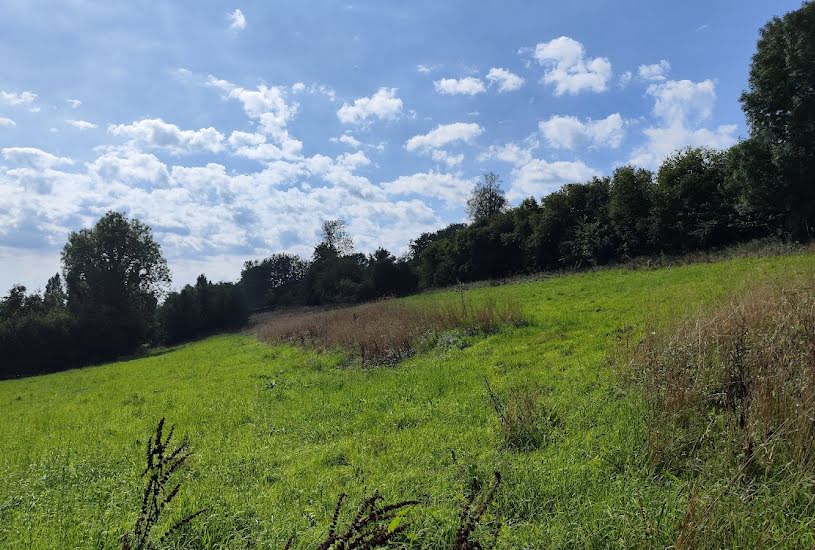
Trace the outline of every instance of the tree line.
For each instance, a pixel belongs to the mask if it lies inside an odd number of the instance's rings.
[[[43,292],[28,293],[23,286],[14,286],[0,301],[0,378],[62,369],[130,354],[147,344],[172,344],[245,324],[250,308],[353,303],[388,296],[400,296],[428,288],[534,272],[605,265],[645,255],[686,253],[768,236],[800,241],[811,239],[815,230],[815,3],[807,2],[799,9],[769,22],[761,31],[750,72],[749,88],[740,98],[749,125],[750,137],[725,150],[690,148],[674,153],[654,172],[633,166],[620,167],[610,176],[569,184],[539,200],[530,197],[510,209],[497,174],[487,173],[474,188],[467,203],[469,223],[458,223],[413,238],[405,255],[398,257],[382,248],[369,255],[357,252],[342,220],[324,221],[321,240],[309,258],[283,253],[245,263],[238,283],[212,283],[203,275],[179,291],[167,293],[170,277],[166,263],[148,225],[111,211],[92,228],[71,233],[62,253],[62,273],[50,278]]]

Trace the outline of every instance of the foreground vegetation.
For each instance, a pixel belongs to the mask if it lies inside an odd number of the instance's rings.
[[[308,259],[285,253],[245,262],[239,283],[212,283],[202,274],[194,285],[169,294],[170,272],[149,227],[118,212],[108,212],[91,228],[70,233],[62,253],[62,274],[51,277],[42,294],[16,284],[0,302],[0,378],[12,378],[68,368],[134,354],[149,344],[173,344],[241,326],[249,315],[246,309],[298,305],[339,305],[410,294],[422,289],[504,277],[613,264],[644,257],[673,256],[720,249],[734,244],[771,236],[788,243],[812,240],[815,223],[815,158],[812,154],[815,130],[815,2],[810,1],[780,18],[774,18],[762,29],[750,69],[749,88],[740,98],[750,128],[749,138],[725,150],[684,149],[663,160],[656,173],[633,166],[620,166],[611,176],[571,183],[544,197],[529,197],[511,208],[495,173],[488,172],[474,187],[467,202],[469,223],[454,223],[438,231],[416,236],[400,259],[381,248],[370,254],[356,252],[342,220],[323,220],[321,239]]]
[[[403,516],[407,527],[393,545],[411,547],[452,547],[463,504],[499,470],[504,477],[484,530],[502,520],[498,547],[572,548],[665,546],[685,542],[692,526],[716,526],[708,546],[765,546],[808,547],[815,543],[812,474],[796,465],[792,451],[769,468],[752,470],[749,478],[724,477],[739,458],[724,454],[688,455],[682,467],[669,467],[654,459],[654,405],[642,395],[642,383],[619,376],[628,366],[614,359],[652,328],[660,335],[678,315],[711,311],[757,281],[782,282],[815,275],[812,253],[767,258],[747,258],[653,270],[616,269],[464,291],[468,303],[519,303],[525,326],[503,326],[491,333],[442,338],[391,368],[348,365],[347,354],[288,344],[265,344],[251,334],[225,335],[161,351],[142,359],[0,383],[0,523],[0,547],[115,547],[134,526],[142,499],[144,447],[159,418],[166,416],[190,439],[193,454],[181,476],[184,484],[164,521],[169,525],[203,508],[207,511],[183,528],[173,543],[187,547],[282,547],[294,535],[294,547],[313,548],[326,538],[339,495],[346,492],[352,504],[377,488],[387,501],[418,500]],[[434,292],[403,299],[402,307],[429,307],[440,300],[459,300],[457,292]],[[697,421],[687,425],[662,423],[691,437]],[[702,536],[686,547],[705,546]]]

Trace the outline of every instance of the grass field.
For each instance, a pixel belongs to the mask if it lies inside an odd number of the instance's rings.
[[[679,475],[655,473],[648,468],[643,405],[636,392],[619,383],[611,360],[625,335],[664,325],[679,315],[712,305],[757,281],[815,274],[815,259],[810,253],[769,258],[748,258],[654,270],[614,269],[465,291],[470,299],[510,299],[521,304],[530,324],[471,339],[469,347],[437,347],[388,368],[340,368],[342,356],[262,343],[249,334],[222,335],[125,362],[0,383],[0,548],[116,548],[122,534],[133,526],[140,503],[144,444],[162,415],[191,441],[195,453],[173,513],[177,517],[204,506],[209,511],[191,525],[180,545],[211,548],[281,548],[293,533],[299,546],[312,547],[326,531],[338,494],[347,491],[353,500],[376,487],[389,499],[417,498],[425,503],[408,513],[410,546],[449,547],[464,498],[497,469],[505,476],[495,504],[504,521],[499,547],[516,548],[662,547],[676,543],[695,481]],[[785,506],[785,495],[768,490],[745,502],[730,527],[732,547],[749,547],[762,537],[767,546],[803,547],[815,543],[812,504]],[[528,452],[506,449],[499,438],[496,416],[485,391],[485,378],[496,392],[524,383],[538,384],[559,420],[542,447]],[[408,298],[420,304],[440,298],[436,292]]]

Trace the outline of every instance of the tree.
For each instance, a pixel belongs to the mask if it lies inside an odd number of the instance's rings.
[[[117,212],[108,212],[91,228],[71,233],[62,253],[63,272],[67,286],[68,307],[77,318],[86,348],[96,351],[95,358],[102,359],[133,351],[147,339],[154,323],[154,314],[157,303],[170,281],[169,271],[159,245],[154,239],[150,228],[146,224]]]
[[[354,250],[353,242],[347,231],[347,224],[343,219],[325,220],[321,226],[322,240],[322,244],[336,252],[336,254],[341,255],[349,254]]]
[[[659,168],[655,189],[653,217],[653,236],[663,249],[676,252],[693,250],[716,246],[734,240],[733,223],[736,217],[735,209],[728,197],[725,185],[726,165],[724,152],[700,148],[689,148],[678,152],[666,159]]]
[[[648,247],[648,236],[649,218],[652,206],[653,176],[650,171],[629,166],[624,166],[615,170],[612,179],[609,198],[609,217],[611,225],[619,243],[618,250],[619,254],[630,257],[644,253]]]
[[[502,212],[507,208],[507,202],[503,190],[500,185],[501,182],[498,175],[492,172],[488,172],[483,175],[482,180],[475,185],[467,202],[467,211],[470,218],[474,223],[479,223],[485,221]]]
[[[276,305],[285,305],[295,302],[302,294],[302,283],[305,278],[308,268],[308,262],[295,255],[283,253],[278,253],[260,261],[245,261],[241,276],[240,283],[246,294],[250,307],[255,308]]]
[[[767,198],[775,211],[782,216],[787,230],[797,237],[811,237],[815,220],[815,123],[815,18],[815,1],[803,3],[802,8],[773,19],[763,27],[751,65],[748,90],[741,95],[741,102],[748,121],[754,146],[766,149],[772,172],[780,177],[768,180],[761,177],[749,178],[749,184],[761,186],[773,186],[768,190],[761,190],[752,195]],[[767,171],[753,163],[751,167],[761,172]]]

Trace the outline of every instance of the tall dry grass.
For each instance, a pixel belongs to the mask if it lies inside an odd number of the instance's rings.
[[[725,444],[731,456],[766,468],[790,463],[809,471],[815,464],[815,295],[815,281],[788,281],[759,286],[707,315],[688,319],[670,333],[649,335],[639,349],[634,366],[652,417],[649,427],[649,437],[655,462],[662,465],[682,464],[713,448],[719,452]]]
[[[495,332],[502,326],[519,326],[525,323],[519,303],[485,298],[475,301],[461,294],[454,299],[447,298],[430,303],[414,303],[397,300],[387,300],[339,309],[269,317],[255,328],[260,340],[275,343],[287,342],[323,349],[341,349],[364,364],[384,364],[396,362],[413,354],[420,345],[432,341],[444,332],[459,329],[471,334],[483,334]]]

